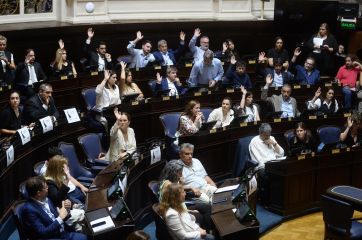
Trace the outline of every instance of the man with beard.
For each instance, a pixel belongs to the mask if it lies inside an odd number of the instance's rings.
[[[40,64],[41,63],[35,62],[35,53],[33,49],[27,49],[25,52],[25,61],[17,65],[15,75],[15,82],[16,88],[20,93],[21,95],[26,97],[26,99],[31,97],[31,96],[35,94],[33,87],[34,83],[43,81],[47,79],[47,78]]]
[[[24,122],[28,124],[37,121],[37,120],[47,116],[51,116],[55,118],[59,118],[59,113],[55,105],[52,95],[53,90],[51,85],[46,83],[44,83],[40,85],[38,94],[35,95],[29,99],[27,101],[24,108]]]
[[[281,94],[279,95],[274,95],[274,94],[270,97],[268,97],[268,91],[269,87],[272,83],[273,80],[270,74],[266,78],[266,84],[263,88],[262,90],[261,97],[262,100],[271,102],[274,108],[274,111],[278,112],[282,112],[281,118],[293,117],[297,117],[301,114],[300,113],[297,108],[297,103],[295,99],[296,98],[291,97],[292,89],[290,85],[285,83],[281,89]]]
[[[136,34],[136,39],[132,41],[130,41],[127,47],[127,50],[132,57],[132,60],[129,66],[131,68],[142,68],[147,67],[148,64],[155,61],[155,57],[154,56],[151,52],[152,46],[151,41],[145,39],[142,43],[142,49],[135,49],[136,44],[141,40],[142,40],[144,36],[142,34],[139,30]]]
[[[194,34],[189,43],[189,48],[194,58],[194,63],[198,62],[203,60],[203,58],[205,51],[209,49],[209,37],[205,36],[201,36],[201,35],[201,31],[198,27],[194,30]],[[200,38],[200,47],[196,46],[196,41],[199,36]]]
[[[308,57],[305,61],[304,66],[298,65],[294,65],[298,56],[301,54],[301,51],[299,47],[295,49],[293,57],[291,61],[292,63],[292,67],[295,71],[295,75],[294,82],[301,84],[306,84],[315,85],[319,83],[320,79],[320,74],[319,70],[315,69],[315,59],[312,57]]]

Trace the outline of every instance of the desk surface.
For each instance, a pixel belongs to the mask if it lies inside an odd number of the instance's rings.
[[[349,203],[359,210],[362,211],[362,190],[361,188],[357,188],[352,186],[340,185],[341,186],[336,186],[332,187],[327,190],[327,194],[331,196],[335,197],[343,201],[345,201]]]

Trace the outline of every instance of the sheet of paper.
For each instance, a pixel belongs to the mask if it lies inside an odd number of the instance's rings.
[[[7,166],[9,166],[14,160],[14,150],[13,145],[9,145],[11,146],[6,150],[7,162]]]
[[[30,131],[29,131],[28,127],[24,127],[22,128],[17,130],[20,136],[22,143],[22,145],[24,145],[30,141],[31,139]]]
[[[250,178],[249,185],[249,191],[248,195],[250,195],[256,191],[257,189],[257,181],[255,176],[253,176],[251,180]]]
[[[313,40],[313,44],[318,46],[322,46],[323,42],[323,39],[318,37],[314,37]]]
[[[67,119],[67,122],[70,123],[79,122],[80,120],[80,118],[76,109],[77,108],[71,108],[69,109],[65,109],[64,112]]]
[[[151,153],[151,165],[155,163],[160,161],[161,159],[161,151],[160,147],[157,147],[155,148],[150,151]]]
[[[105,216],[107,217],[100,218],[91,222],[90,223],[90,224],[92,227],[94,233],[96,233],[107,229],[114,228],[115,226],[113,221],[111,217],[109,216]],[[95,225],[99,223],[103,223],[101,225],[93,227]]]
[[[220,193],[234,190],[238,188],[239,186],[239,184],[235,185],[233,185],[225,187],[219,188],[214,192],[216,193]]]
[[[49,116],[42,118],[39,120],[42,126],[43,132],[44,133],[48,132],[53,130],[53,125],[52,118]]]

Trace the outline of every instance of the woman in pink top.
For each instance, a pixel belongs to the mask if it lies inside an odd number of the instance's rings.
[[[338,82],[343,84],[344,103],[344,107],[347,108],[351,108],[352,104],[352,94],[355,94],[356,90],[356,83],[358,74],[361,70],[362,69],[362,65],[358,62],[357,62],[355,57],[350,55],[348,55],[345,59],[345,65],[341,67],[340,68],[337,74],[336,79]]]

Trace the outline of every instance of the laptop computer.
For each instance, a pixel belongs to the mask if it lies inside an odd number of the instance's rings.
[[[201,128],[200,127],[199,131],[208,130],[212,129],[215,125],[217,122],[218,121],[213,121],[209,122],[203,122]]]

